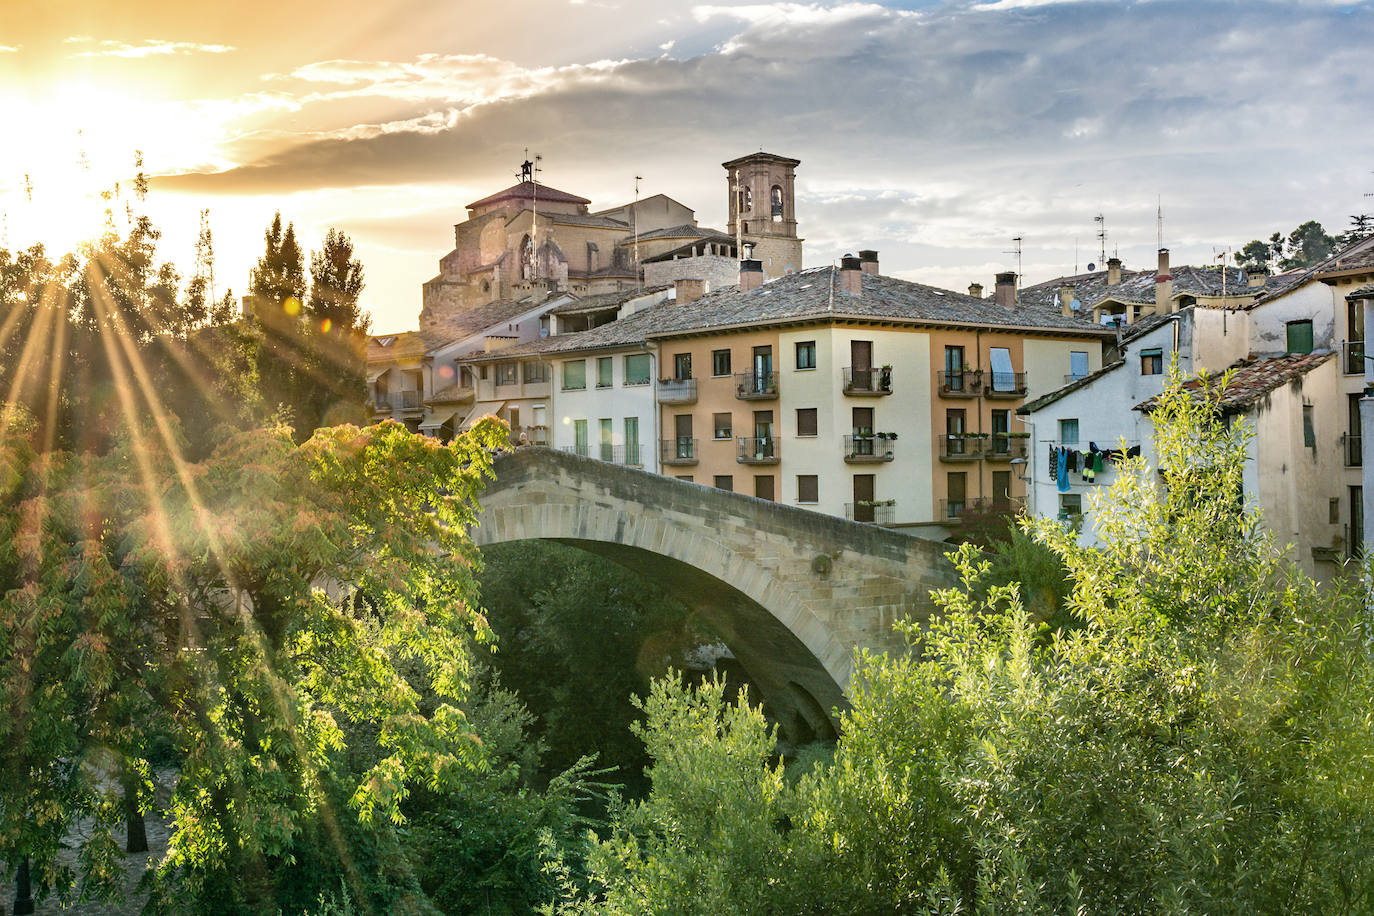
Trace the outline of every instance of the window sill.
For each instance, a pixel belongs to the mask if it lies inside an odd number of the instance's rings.
[[[724,436],[714,436],[711,441],[730,441],[734,438],[732,434]]]
[[[651,385],[650,381],[646,380],[647,381],[627,381],[622,384],[622,387],[645,387]]]
[[[565,392],[574,391],[586,391],[585,385],[580,387],[564,387],[560,389]]]
[[[819,438],[819,434],[797,434],[793,437],[799,439],[803,438],[808,439],[815,439]]]
[[[792,371],[799,372],[803,372],[816,371],[816,366],[812,366],[810,367],[797,367]]]

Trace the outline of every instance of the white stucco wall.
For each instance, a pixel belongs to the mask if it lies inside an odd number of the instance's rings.
[[[1102,344],[1098,341],[1075,341],[1055,339],[1028,338],[1023,341],[1023,368],[1027,375],[1027,399],[1034,399],[1063,386],[1071,372],[1071,351],[1087,352],[1088,372],[1096,371],[1102,367]]]
[[[638,417],[642,468],[660,471],[658,460],[659,434],[653,380],[659,376],[653,352],[637,348],[575,354],[553,360],[552,395],[553,416],[552,446],[561,449],[575,446],[575,420],[587,420],[589,456],[599,457],[599,421],[605,417],[611,420],[612,446],[625,446],[624,421],[626,417]],[[647,353],[650,358],[649,384],[625,386],[624,357],[632,353]],[[578,359],[586,360],[586,388],[581,390],[562,389],[564,364]],[[596,360],[603,357],[611,357],[613,385],[606,388],[596,388]],[[661,469],[671,476],[673,468]]]
[[[1338,348],[1331,291],[1325,284],[1310,280],[1251,310],[1249,351],[1259,355],[1280,355],[1286,351],[1286,324],[1291,321],[1309,319],[1313,321],[1313,349]]]

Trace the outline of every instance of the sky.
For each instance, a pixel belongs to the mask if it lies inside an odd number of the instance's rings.
[[[797,158],[797,213],[808,267],[862,248],[878,249],[884,273],[957,290],[1017,266],[1014,238],[1021,237],[1023,283],[1040,282],[1100,261],[1099,227],[1127,267],[1153,267],[1160,230],[1175,263],[1214,263],[1218,253],[1315,218],[1335,233],[1358,212],[1374,212],[1374,1],[958,0],[951,2],[691,2],[687,0],[240,0],[233,4],[5,0],[0,25],[0,85],[5,139],[0,144],[0,247],[66,250],[100,233],[107,208],[121,230],[132,212],[145,211],[164,232],[161,253],[189,275],[202,212],[215,235],[215,289],[242,292],[276,210],[313,249],[332,226],[351,235],[366,271],[363,301],[378,332],[415,327],[423,283],[435,275],[468,203],[511,184],[526,151],[542,156],[542,182],[591,199],[594,210],[631,200],[637,174],[644,194],[665,193],[695,208],[701,225],[723,227],[726,202],[723,161],[760,149]],[[153,180],[144,202],[130,194],[136,150]]]

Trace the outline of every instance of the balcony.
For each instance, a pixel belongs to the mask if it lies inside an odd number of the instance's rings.
[[[979,434],[947,434],[940,442],[940,459],[946,461],[971,461],[981,458],[986,444],[986,436]]]
[[[737,386],[737,398],[743,400],[769,400],[778,398],[777,372],[748,372],[736,374],[735,379]]]
[[[742,437],[737,440],[738,444],[737,461],[742,464],[761,465],[770,465],[780,463],[780,450],[777,440],[772,437],[758,437],[748,438]]]
[[[1345,467],[1362,467],[1362,436],[1347,433],[1341,436]]]
[[[1363,375],[1365,371],[1365,343],[1361,340],[1348,340],[1341,343],[1341,365],[1343,373],[1349,375]]]
[[[987,461],[999,461],[1024,460],[1028,454],[1029,435],[1025,434],[1018,435],[993,433],[989,438],[984,456]]]
[[[697,383],[695,379],[662,379],[658,381],[657,392],[657,403],[668,405],[689,405],[697,403]]]
[[[510,439],[513,445],[525,445],[546,446],[550,445],[550,432],[548,426],[513,426],[511,430]],[[523,435],[525,441],[520,441]]]
[[[878,368],[863,368],[847,367],[843,369],[843,394],[850,396],[882,396],[891,394],[892,370],[890,366]]]
[[[684,466],[697,465],[699,458],[698,440],[694,438],[681,437],[660,441],[660,460],[663,465],[676,466]]]
[[[990,372],[991,384],[984,387],[983,393],[984,397],[991,398],[1019,399],[1025,397],[1027,390],[1027,372]]]
[[[979,397],[982,387],[982,370],[966,370],[940,371],[936,373],[939,392],[940,396],[950,398]]]
[[[976,516],[981,517],[1015,515],[1023,510],[1025,501],[1023,497],[1002,497],[955,500],[951,499],[939,499],[938,504],[936,522],[962,524]]]
[[[643,467],[643,449],[638,443],[631,443],[626,445],[611,445],[607,444],[566,446],[561,449],[563,452],[581,457],[588,457],[614,464],[633,467]]]
[[[380,392],[376,394],[374,401],[374,407],[377,412],[402,411],[419,411],[422,407],[423,393],[417,390],[394,392]]]
[[[865,435],[844,436],[844,462],[849,463],[874,463],[894,461],[895,441],[885,436]]]
[[[879,525],[891,525],[895,523],[896,511],[896,500],[875,500],[845,503],[845,518],[852,521],[868,523]]]

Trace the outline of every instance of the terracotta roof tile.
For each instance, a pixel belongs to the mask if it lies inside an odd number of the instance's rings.
[[[1268,394],[1292,380],[1301,377],[1334,357],[1334,351],[1323,350],[1305,354],[1294,354],[1278,357],[1242,360],[1227,369],[1232,373],[1229,382],[1220,394],[1218,405],[1224,413],[1243,413]],[[1193,392],[1202,393],[1204,381],[1209,392],[1214,391],[1221,382],[1221,374],[1198,376],[1184,383],[1184,389]],[[1149,414],[1158,404],[1158,395],[1137,405],[1133,408]]]

